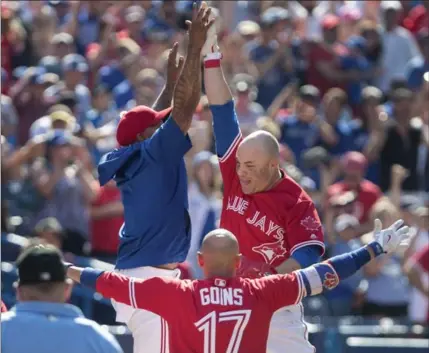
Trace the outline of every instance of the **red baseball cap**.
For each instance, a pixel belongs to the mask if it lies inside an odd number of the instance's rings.
[[[161,111],[156,111],[146,106],[137,106],[122,115],[117,128],[116,137],[117,141],[120,146],[127,146],[136,142],[137,136],[148,128],[157,125],[170,115],[172,107],[166,109]]]
[[[327,14],[322,20],[321,25],[323,29],[332,29],[336,27],[340,24],[340,19],[338,16],[331,14]]]

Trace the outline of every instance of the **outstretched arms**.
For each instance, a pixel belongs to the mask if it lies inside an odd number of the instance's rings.
[[[203,2],[200,8],[194,12],[192,23],[188,21],[189,31],[189,40],[185,62],[174,91],[173,100],[173,106],[172,117],[185,135],[188,131],[192,121],[192,117],[199,102],[201,91],[201,50],[205,42],[207,33],[213,22],[210,18],[211,9],[207,7],[207,3]]]
[[[266,294],[271,298],[270,302],[274,307],[275,310],[281,307],[297,303],[305,296],[311,296],[319,294],[325,290],[329,290],[333,289],[343,280],[351,276],[374,258],[385,253],[392,253],[398,250],[398,247],[407,246],[409,235],[409,227],[406,226],[402,227],[403,221],[399,220],[392,225],[388,229],[383,229],[380,221],[376,219],[374,233],[374,241],[358,250],[340,255],[318,264],[309,267],[305,269],[296,271],[289,275],[276,275],[258,279],[263,282],[266,281]]]
[[[183,292],[180,279],[171,278],[164,278],[156,277],[143,280],[126,276],[113,272],[97,270],[92,268],[81,268],[68,264],[67,272],[67,276],[76,282],[95,290],[106,298],[113,299],[118,302],[126,304],[135,308],[145,309],[164,317],[172,312],[170,303],[175,303],[171,299]]]

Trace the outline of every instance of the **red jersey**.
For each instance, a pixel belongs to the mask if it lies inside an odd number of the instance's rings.
[[[359,220],[361,224],[367,222],[369,218],[369,213],[372,207],[376,202],[382,195],[380,188],[375,184],[368,180],[363,180],[359,186],[356,202],[354,204],[354,210],[353,215]],[[335,195],[339,195],[346,192],[351,190],[348,185],[344,182],[341,181],[334,184],[329,187],[327,192],[328,200]]]
[[[333,45],[331,48],[323,43],[312,43],[308,55],[308,68],[306,77],[307,79],[307,83],[316,86],[320,91],[322,97],[327,91],[333,87],[337,87],[341,88],[345,90],[344,84],[327,78],[319,72],[319,70],[317,67],[318,63],[323,62],[331,62],[336,63],[338,56],[346,54],[346,50],[344,46],[340,44]],[[339,66],[338,64],[335,66]]]
[[[111,216],[99,219],[91,219],[92,249],[95,251],[103,252],[116,255],[119,243],[119,231],[124,221],[123,215],[118,215],[114,216]],[[121,201],[121,195],[119,189],[113,184],[112,186],[108,184],[99,189],[99,193],[93,204],[93,207],[101,207],[106,206],[110,203]]]
[[[126,277],[114,272],[105,272],[96,280],[96,290],[104,296],[134,307],[150,311],[162,317],[168,322],[170,353],[258,353],[265,352],[271,318],[274,312],[280,308],[301,302],[305,291],[302,277],[298,272],[286,275],[274,275],[256,279],[232,278],[214,278],[206,280],[185,280],[156,277],[144,280]]]
[[[283,172],[283,178],[275,187],[267,191],[248,195],[243,193],[236,171],[236,151],[242,139],[234,109],[232,104],[223,106],[219,112],[212,108],[213,118],[216,137],[216,144],[224,186],[222,211],[220,226],[232,232],[238,239],[241,253],[247,258],[253,261],[266,263],[272,267],[276,267],[289,258],[299,248],[312,245],[319,246],[324,252],[323,231],[318,214],[312,201],[306,192],[294,181]],[[223,133],[217,130],[219,127],[218,123],[222,125]]]

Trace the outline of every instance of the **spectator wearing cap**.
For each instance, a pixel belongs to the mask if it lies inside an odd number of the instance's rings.
[[[360,21],[358,35],[364,38],[366,42],[365,49],[365,55],[371,66],[375,71],[376,75],[372,78],[371,85],[375,84],[375,80],[382,70],[380,69],[381,65],[382,53],[383,49],[382,47],[381,34],[379,28],[377,27],[377,23],[367,20]]]
[[[55,217],[64,229],[66,236],[63,249],[81,256],[87,251],[86,245],[89,240],[89,206],[96,194],[98,187],[95,180],[88,168],[87,164],[90,157],[84,146],[79,146],[69,132],[55,129],[47,138],[46,145],[46,160],[38,165],[37,172],[34,182],[37,189],[47,200],[37,214],[34,221],[36,224],[39,220],[49,217]]]
[[[256,98],[258,93],[252,76],[245,74],[237,74],[233,80],[233,88],[235,99],[235,103],[237,115],[243,134],[246,135],[254,131],[256,127],[256,122],[258,118],[265,115],[265,111],[262,106],[254,101]]]
[[[209,151],[203,151],[196,154],[193,159],[191,168],[192,170],[192,183],[189,187],[188,193],[189,197],[189,211],[192,222],[191,246],[187,256],[187,260],[190,264],[192,273],[194,278],[202,278],[203,274],[197,263],[197,259],[196,255],[200,248],[200,246],[205,234],[216,228],[220,215],[220,178],[217,157]]]
[[[320,146],[326,149],[328,153],[334,156],[339,156],[352,149],[351,131],[349,122],[350,116],[350,108],[347,103],[348,97],[346,93],[339,88],[332,88],[323,96],[322,105],[324,124],[328,125],[320,130],[320,135],[316,145]]]
[[[425,29],[418,33],[417,34],[417,39],[422,55],[412,58],[409,62],[406,69],[406,75],[408,84],[411,89],[415,91],[421,89],[423,82],[423,77],[424,73],[429,71],[429,29]]]
[[[367,166],[367,159],[361,152],[348,152],[341,158],[341,163],[343,178],[342,180],[330,186],[327,191],[328,198],[350,191],[356,192],[357,196],[356,202],[354,204],[354,210],[353,215],[360,221],[362,233],[368,231],[372,226],[372,222],[368,224],[369,218],[369,213],[372,207],[381,196],[381,192],[377,185],[364,178]]]
[[[75,45],[74,38],[68,33],[62,32],[54,35],[51,40],[52,50],[53,56],[61,60],[66,56],[75,52]]]
[[[118,50],[120,63],[119,64],[119,69],[123,76],[123,81],[118,83],[113,87],[112,92],[116,105],[118,109],[123,109],[127,106],[128,102],[136,98],[135,94],[135,90],[132,83],[136,81],[137,75],[144,69],[146,60],[141,54],[141,50],[136,42],[129,38],[126,38],[118,40]],[[113,66],[113,70],[108,70],[107,75],[108,74],[102,82],[107,82],[108,87],[112,85],[112,81],[120,78]]]
[[[119,353],[123,352],[115,338],[93,321],[86,319],[78,308],[66,303],[70,298],[73,283],[66,279],[65,270],[62,257],[59,251],[53,247],[40,245],[31,247],[24,251],[17,260],[18,274],[17,290],[18,304],[8,312],[1,314],[2,352],[7,353],[33,352],[38,353],[60,352],[67,353],[84,352],[103,353]],[[27,338],[21,338],[24,331]]]
[[[359,291],[359,287],[363,284],[363,274],[361,270],[351,277],[344,281],[333,290],[325,294],[329,304],[330,314],[333,316],[348,316],[352,314],[352,311],[356,297]],[[359,220],[351,214],[342,214],[337,217],[334,222],[334,230],[337,236],[335,242],[329,250],[330,256],[337,256],[357,249],[363,246],[362,242],[359,239]]]
[[[304,168],[302,156],[305,151],[315,145],[319,136],[319,129],[318,114],[320,102],[320,95],[319,91],[316,87],[309,85],[304,85],[299,90],[297,99],[295,103],[294,111],[292,115],[284,117],[280,117],[281,121],[280,125],[281,133],[280,142],[288,146],[294,155],[296,162],[298,168],[302,169],[305,173],[310,172]],[[318,180],[318,176],[313,173],[309,176],[314,180]]]
[[[377,87],[371,86],[367,86],[362,90],[361,101],[359,112],[360,119],[354,119],[348,122],[344,127],[348,130],[350,135],[346,141],[347,149],[357,151],[363,153],[368,160],[368,165],[366,174],[366,178],[374,183],[378,184],[380,177],[380,164],[379,157],[380,151],[383,147],[383,124],[386,122],[387,116],[383,111],[381,104],[383,99],[383,93]]]
[[[51,245],[58,249],[62,249],[64,239],[65,235],[64,231],[57,219],[52,217],[48,217],[39,221],[36,225],[34,229],[34,235],[42,242],[40,243]]]
[[[285,8],[273,7],[266,10],[261,16],[260,22],[261,34],[260,39],[249,45],[249,57],[251,61],[256,67],[258,75],[258,96],[256,101],[266,110],[280,92],[290,81],[293,75],[293,71],[292,54],[290,53],[288,44],[291,40],[290,36],[285,29],[285,22],[288,23],[289,19],[289,13]]]
[[[85,114],[85,118],[82,123],[85,136],[87,137],[92,146],[92,156],[95,164],[97,164],[102,155],[115,148],[116,146],[115,134],[117,125],[119,121],[119,115],[113,100],[112,95],[108,88],[100,84],[93,90],[92,103],[92,109]]]
[[[375,76],[374,70],[371,68],[370,64],[365,55],[366,47],[366,40],[362,37],[357,35],[349,37],[346,43],[347,49],[347,54],[341,57],[341,69],[347,72],[355,70],[360,71],[362,74],[360,80],[350,80],[346,85],[349,103],[353,109],[353,110],[358,116],[360,101],[361,103],[361,94],[364,87],[368,84],[369,80]]]
[[[308,83],[317,87],[320,91],[322,96],[332,87],[337,87],[346,90],[346,85],[349,81],[359,79],[361,75],[355,70],[347,72],[341,69],[339,58],[347,54],[347,48],[338,41],[339,29],[340,21],[338,17],[332,14],[327,14],[323,19],[321,23],[322,29],[322,39],[310,44],[308,55],[308,68],[306,71],[306,79]]]
[[[118,38],[130,38],[133,40],[144,50],[146,44],[144,40],[142,30],[143,30],[146,13],[143,7],[137,5],[133,5],[125,9],[123,14],[125,25],[124,29],[118,33]]]
[[[73,38],[76,38],[77,53],[84,55],[89,44],[97,41],[99,37],[99,30],[100,32],[99,24],[109,5],[109,3],[104,1],[91,1],[85,4],[77,2],[77,3],[72,2],[69,14],[65,22],[64,29],[66,32],[71,34]]]
[[[61,76],[61,63],[59,58],[55,56],[51,55],[48,55],[41,58],[38,63],[38,66],[43,68],[47,73],[52,73]]]
[[[8,95],[1,94],[1,122],[2,132],[1,130],[2,135],[6,137],[7,141],[13,146],[16,146],[16,138],[17,130],[16,130],[19,119],[15,108],[12,100]]]
[[[391,184],[391,170],[393,165],[398,164],[402,166],[409,171],[409,174],[403,183],[402,188],[404,192],[416,192],[420,190],[424,190],[424,181],[428,179],[428,169],[424,165],[420,168],[421,148],[429,145],[424,133],[424,126],[420,118],[412,118],[413,95],[412,91],[406,88],[400,88],[393,91],[392,96],[393,110],[392,117],[395,119],[389,119],[386,129],[383,146],[380,153],[380,186],[383,191],[388,190]],[[419,175],[419,169],[421,169],[421,175]]]
[[[30,137],[33,138],[39,135],[43,135],[47,133],[53,129],[63,130],[67,130],[71,132],[75,131],[76,124],[76,120],[71,110],[67,106],[58,104],[53,106],[48,110],[48,114],[38,119],[31,125],[30,130]]]
[[[399,17],[402,10],[402,6],[400,1],[381,1],[380,8],[384,29],[382,36],[382,43],[383,49],[381,63],[383,70],[383,74],[378,78],[377,86],[386,94],[393,79],[402,79],[406,78],[406,67],[410,60],[421,55],[415,39],[409,31],[399,25]]]
[[[80,123],[84,120],[86,112],[91,109],[91,94],[86,84],[86,80],[88,72],[88,66],[85,58],[77,54],[68,54],[62,60],[61,65],[63,76],[63,80],[58,84],[47,89],[46,95],[54,94],[54,91],[58,92],[71,91],[75,93],[77,103],[76,110],[77,115],[76,116],[79,123]]]
[[[46,104],[44,101],[44,95],[45,86],[43,80],[40,79],[45,72],[44,69],[37,67],[28,67],[20,74],[22,75],[11,89],[10,94],[19,117],[18,142],[19,145],[23,145],[27,141],[29,129],[32,123],[37,119],[45,114],[46,110]]]

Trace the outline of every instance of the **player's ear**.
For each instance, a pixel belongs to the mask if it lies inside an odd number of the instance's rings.
[[[201,269],[204,265],[204,260],[201,252],[198,252],[197,254],[197,258],[199,267],[201,267]]]
[[[236,262],[235,266],[237,270],[238,269],[240,268],[242,255],[240,254],[238,254],[236,258]]]

